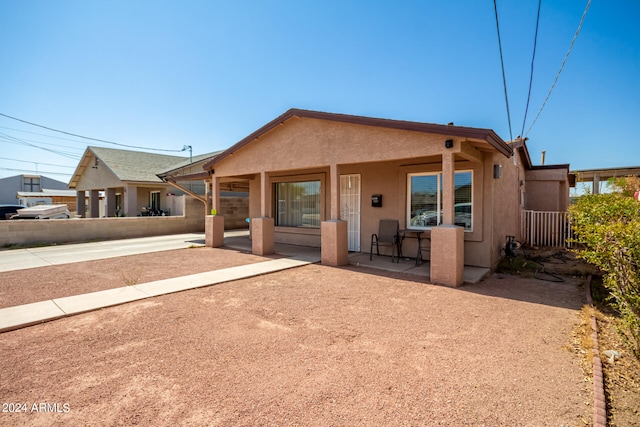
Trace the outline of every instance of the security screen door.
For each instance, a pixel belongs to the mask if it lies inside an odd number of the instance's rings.
[[[361,181],[361,176],[359,175],[340,175],[340,198],[341,220],[348,222],[348,251],[360,252],[360,203]]]

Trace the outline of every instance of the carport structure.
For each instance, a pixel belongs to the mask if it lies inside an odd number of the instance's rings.
[[[431,281],[457,286],[461,284],[464,264],[492,268],[498,263],[505,235],[515,235],[518,229],[520,190],[518,183],[522,167],[510,146],[491,130],[458,126],[402,121],[293,109],[278,117],[203,165],[212,177],[212,206],[215,212],[220,207],[220,188],[228,182],[243,182],[249,186],[252,253],[260,255],[272,254],[275,242],[321,247],[322,264],[338,266],[348,264],[348,252],[369,247],[370,236],[377,231],[379,220],[386,218],[398,219],[401,229],[419,229],[431,243]],[[215,247],[224,245],[224,217],[210,214],[206,221],[206,245]],[[469,206],[468,220],[461,224],[456,217],[457,205]],[[408,239],[403,249],[405,255],[416,252],[415,242]],[[424,221],[431,214],[432,222]]]

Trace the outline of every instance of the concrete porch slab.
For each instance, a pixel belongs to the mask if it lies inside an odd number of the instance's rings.
[[[373,255],[372,260],[369,260],[369,253],[351,253],[349,259],[350,265],[361,267],[365,267],[387,271],[411,274],[430,279],[430,264],[427,260],[416,267],[415,258],[401,258],[399,263],[391,262],[391,257],[387,256],[381,256]],[[474,284],[479,282],[490,274],[490,269],[480,267],[464,266],[463,275],[465,284]]]

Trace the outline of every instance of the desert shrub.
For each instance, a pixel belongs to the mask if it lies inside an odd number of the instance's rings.
[[[619,312],[625,326],[625,334],[636,356],[640,359],[640,203],[622,192],[612,194],[590,195],[582,196],[570,209],[571,220],[577,246],[576,252],[578,256],[600,268],[604,274],[603,283],[610,293],[613,305]]]

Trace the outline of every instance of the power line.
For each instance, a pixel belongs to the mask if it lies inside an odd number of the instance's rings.
[[[6,168],[0,167],[0,170],[10,171],[17,172],[24,172],[31,173],[39,175],[46,174],[51,175],[55,175],[72,176],[72,174],[58,172],[54,172],[48,171],[47,172],[41,171],[35,171],[28,169],[20,169]]]
[[[0,116],[1,116],[24,123],[52,131],[84,139],[115,145],[130,148],[141,149],[153,151],[176,152],[180,152],[184,150],[176,150],[160,149],[129,145],[90,137],[88,137],[68,132],[56,129],[38,124],[14,117],[1,113],[0,112]]]
[[[57,136],[46,134],[36,132],[32,132],[24,130],[18,129],[2,126],[0,126],[0,129],[5,129],[23,133],[27,133],[29,134],[43,136],[49,138],[57,139],[74,142],[82,144],[87,144],[83,141],[79,141],[76,139],[66,138],[61,136]]]
[[[27,141],[33,143],[40,144],[57,147],[66,148],[73,150],[76,150],[81,152],[85,150],[85,148],[80,148],[72,146],[65,145],[35,140],[23,138],[19,138],[0,131],[0,135],[4,135],[1,138],[6,140],[10,138],[10,139],[24,142]],[[75,141],[79,143],[81,141]],[[68,139],[66,140],[73,141]],[[83,144],[85,142],[81,142]]]
[[[560,68],[556,75],[555,79],[543,103],[534,120],[530,126],[526,133],[528,135],[534,125],[539,117],[547,102],[556,84],[569,56],[571,52],[577,37],[580,32],[582,26],[591,3],[591,0],[588,0],[587,4],[583,13],[578,27],[571,42],[570,46],[564,58]]]
[[[81,156],[63,152],[53,150],[35,145],[22,140],[0,132],[0,138],[7,142],[15,144],[28,146],[36,148],[56,154],[61,156],[70,158],[76,160],[80,160]]]
[[[510,140],[513,140],[511,122],[509,104],[507,90],[506,76],[505,74],[503,54],[500,35],[498,15],[497,6],[497,0],[494,0],[494,7],[498,40],[500,56],[502,71],[503,82],[505,98],[508,121],[510,136]]]
[[[528,93],[525,111],[522,127],[520,135],[524,135],[524,129],[526,122],[530,100],[534,70],[534,65],[536,50],[538,33],[540,16],[541,6],[542,0],[539,0],[535,31],[532,58]]]
[[[69,168],[74,168],[76,167],[54,164],[44,163],[32,161],[27,161],[18,159],[14,159],[2,157],[0,157],[0,159],[4,160],[15,161],[19,162],[36,164],[41,165],[51,166]]]

